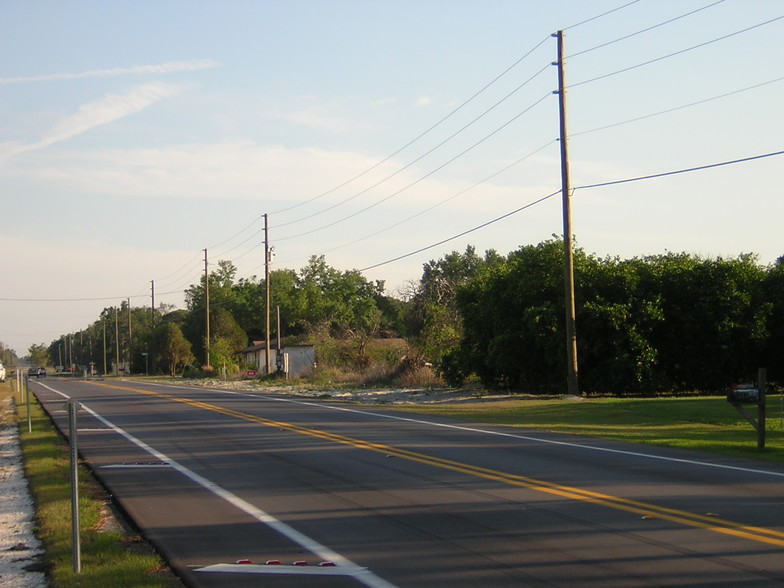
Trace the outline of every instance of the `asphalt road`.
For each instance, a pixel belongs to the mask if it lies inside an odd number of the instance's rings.
[[[116,381],[81,382],[50,378],[32,384],[32,389],[61,428],[67,433],[66,399],[73,398],[83,404],[78,416],[80,453],[124,509],[188,585],[208,587],[281,586],[368,587],[643,586],[769,586],[784,583],[784,468],[777,464],[538,433],[404,414],[390,409],[224,391]]]

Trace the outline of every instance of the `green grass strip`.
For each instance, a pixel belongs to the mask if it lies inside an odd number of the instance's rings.
[[[504,400],[484,400],[477,396],[476,402],[423,405],[401,405],[394,408],[417,413],[450,417],[463,420],[551,432],[601,438],[624,442],[673,447],[780,462],[784,461],[784,435],[782,431],[783,414],[778,394],[768,396],[765,450],[757,451],[757,434],[751,424],[722,397],[651,398],[539,399],[532,397]],[[755,404],[745,408],[755,418],[757,411]]]
[[[25,472],[35,506],[36,534],[44,546],[49,581],[54,588],[86,587],[95,588],[170,588],[182,585],[154,551],[137,536],[128,536],[122,531],[104,529],[107,499],[105,491],[84,466],[79,466],[79,500],[81,555],[81,573],[74,573],[72,556],[70,468],[68,446],[36,401],[31,403],[32,432],[28,432],[26,403],[19,403],[17,394],[17,415]],[[7,383],[0,385],[0,394],[8,396],[12,392]]]

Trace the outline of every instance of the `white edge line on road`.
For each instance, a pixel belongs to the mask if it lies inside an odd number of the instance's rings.
[[[215,392],[223,394],[243,396],[250,398],[260,398],[280,402],[297,404],[366,415],[370,415],[380,418],[409,422],[426,425],[509,438],[575,448],[592,451],[603,452],[703,467],[742,472],[784,478],[784,472],[780,472],[715,463],[623,450],[549,439],[446,423],[440,423],[426,420],[374,412],[302,400],[227,390],[199,388],[187,388],[191,390]],[[152,386],[167,387],[177,389],[183,387],[152,383],[144,383]]]
[[[396,588],[394,585],[376,575],[300,532],[283,522],[211,481],[194,472],[125,431],[80,402],[82,409],[124,438],[161,461],[167,462],[169,466],[199,485],[287,538],[320,558],[334,563],[344,571],[344,575],[352,577],[370,588]],[[68,400],[69,396],[45,384],[38,384]]]

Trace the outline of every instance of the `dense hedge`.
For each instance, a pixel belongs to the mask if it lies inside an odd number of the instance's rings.
[[[705,259],[687,254],[667,254],[627,260],[590,256],[579,250],[575,252],[575,279],[580,390],[587,393],[639,394],[678,391],[719,392],[733,382],[749,380],[761,366],[768,368],[771,379],[781,379],[784,354],[784,257],[770,267],[760,266],[753,255],[742,255],[735,259]],[[457,290],[456,301],[463,320],[463,339],[457,348],[443,358],[443,374],[455,384],[473,372],[487,385],[538,392],[564,392],[566,373],[564,322],[563,245],[559,239],[524,247],[482,268]]]

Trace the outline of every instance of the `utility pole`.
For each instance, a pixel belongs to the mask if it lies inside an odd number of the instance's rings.
[[[564,59],[564,38],[563,31],[559,30],[555,35],[557,39],[558,57],[558,82],[560,133],[563,228],[564,254],[565,261],[564,266],[566,337],[567,367],[567,390],[569,395],[579,395],[576,322],[571,215],[571,193],[569,167],[566,97],[566,89]]]
[[[102,321],[103,329],[103,374],[104,378],[107,374],[107,357],[106,334],[106,321],[105,316]]]
[[[155,355],[154,351],[155,343],[155,295],[154,280],[151,280],[151,331],[152,335],[150,338],[149,348],[148,351],[152,356],[152,368],[154,374],[155,372]]]
[[[280,308],[279,304],[276,308],[276,339],[277,343],[276,358],[277,358],[276,365],[276,371],[281,372],[283,371],[283,359],[281,346],[282,346],[281,336],[280,319]]]
[[[268,228],[268,214],[264,212],[264,239],[265,261],[265,348],[266,368],[265,375],[269,375],[271,371],[270,327],[270,271],[269,267],[270,263],[269,235]]]
[[[204,261],[205,283],[205,331],[206,335],[205,338],[205,366],[210,366],[210,357],[209,353],[210,347],[210,325],[209,302],[209,285],[207,249],[204,249]]]
[[[116,357],[115,372],[117,373],[119,372],[120,352],[119,326],[118,312],[118,309],[119,308],[115,307],[115,331],[116,353]]]
[[[127,365],[128,371],[129,376],[132,372],[131,366],[132,362],[132,338],[131,315],[131,305],[130,298],[127,299],[128,307],[128,335],[129,339],[128,346],[128,361]]]

